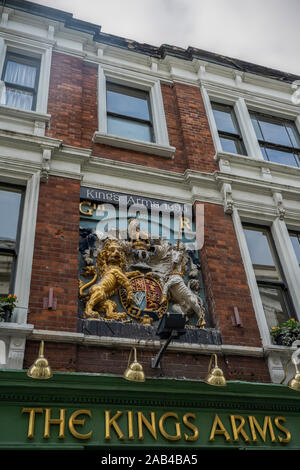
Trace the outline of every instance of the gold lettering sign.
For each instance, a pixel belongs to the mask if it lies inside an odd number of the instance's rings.
[[[146,438],[155,441],[162,438],[168,441],[177,441],[181,440],[194,442],[199,439],[201,429],[201,438],[207,435],[208,443],[218,440],[227,443],[231,442],[264,443],[268,442],[282,444],[290,443],[292,436],[286,426],[286,418],[279,416],[274,417],[268,416],[262,416],[258,418],[252,415],[247,416],[230,414],[220,417],[217,413],[213,418],[211,427],[207,429],[201,428],[201,417],[197,418],[196,414],[188,412],[181,417],[178,413],[171,411],[160,414],[156,411],[140,411],[126,410],[120,411],[105,410],[103,423],[105,440],[117,439],[123,441],[142,441]],[[66,408],[55,409],[47,408],[22,408],[22,414],[28,414],[27,438],[32,440],[36,437],[36,420],[40,422],[39,426],[43,425],[43,432],[42,437],[47,440],[51,438],[64,440],[67,432],[76,439],[87,440],[94,436],[96,431],[92,426],[92,411],[85,409],[74,410],[66,421]],[[89,421],[88,432],[83,433],[79,430]]]

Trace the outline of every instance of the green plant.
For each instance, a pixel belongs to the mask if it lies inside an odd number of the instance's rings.
[[[17,298],[17,296],[10,294],[9,295],[4,297],[0,297],[0,319],[2,319],[2,321],[8,321],[13,311],[16,306]]]
[[[292,318],[278,326],[272,328],[270,333],[275,343],[280,345],[291,346],[294,341],[300,339],[300,323],[293,318]]]

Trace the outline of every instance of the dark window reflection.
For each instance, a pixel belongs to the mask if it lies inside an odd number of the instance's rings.
[[[246,153],[241,134],[235,115],[234,111],[232,106],[230,106],[218,103],[212,103],[212,108],[214,115],[215,120],[219,135],[222,148],[223,151],[237,154],[241,154],[245,155]]]
[[[250,113],[252,123],[262,151],[264,159],[270,161],[291,166],[300,167],[300,141],[298,132],[294,122],[283,119],[263,115],[255,112]]]
[[[269,229],[264,227],[250,226],[245,225],[244,230],[249,252],[257,282],[266,318],[269,328],[279,325],[289,318],[294,316],[294,310],[280,263],[272,237]]]
[[[107,130],[109,134],[115,135],[131,139],[146,141],[153,141],[153,129],[150,105],[149,93],[143,90],[139,90],[108,82],[107,85]]]
[[[20,218],[22,198],[22,192],[13,188],[0,186],[0,296],[4,296],[10,293],[13,293],[13,275],[17,257],[17,251],[20,228]]]
[[[21,200],[21,193],[14,192],[3,189],[0,189],[0,241],[1,245],[14,246],[17,238],[18,225]]]
[[[300,266],[300,232],[290,232],[290,238],[299,264]]]

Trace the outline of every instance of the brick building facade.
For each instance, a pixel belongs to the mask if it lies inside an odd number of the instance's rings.
[[[298,78],[290,74],[223,57],[194,48],[184,49],[168,46],[154,47],[103,33],[100,27],[75,19],[69,14],[25,1],[10,0],[3,4],[0,37],[2,81],[5,90],[0,107],[1,160],[0,173],[2,194],[17,191],[22,195],[13,261],[7,263],[8,246],[1,251],[2,294],[14,293],[19,298],[11,320],[0,323],[0,338],[6,347],[2,369],[28,369],[37,356],[40,340],[44,339],[47,358],[54,372],[67,372],[122,375],[126,366],[130,347],[135,346],[147,377],[202,380],[206,375],[211,354],[215,353],[227,379],[259,383],[278,383],[283,379],[286,361],[295,348],[274,344],[269,332],[270,328],[289,318],[300,318],[300,282],[299,269],[300,247],[300,169],[300,108],[293,98],[292,83]],[[130,331],[130,325],[119,336],[115,321],[90,330],[79,322],[78,290],[79,268],[79,240],[81,187],[142,198],[204,207],[204,244],[198,253],[206,312],[207,329],[212,340],[190,339],[171,342],[163,357],[161,368],[151,368],[151,358],[156,355],[162,343],[155,334],[155,326],[140,326],[153,334],[146,338]],[[152,141],[115,134],[107,128],[114,120],[124,121],[124,117],[110,111],[107,96],[108,84],[114,84],[113,93],[137,98],[133,89],[148,96],[151,118],[138,121],[144,129],[151,125]],[[36,68],[38,77],[32,90],[8,77],[11,63]],[[23,94],[33,93],[35,104],[29,107],[9,103],[16,83]],[[259,262],[260,234],[273,261]],[[54,304],[48,304],[53,294]]]

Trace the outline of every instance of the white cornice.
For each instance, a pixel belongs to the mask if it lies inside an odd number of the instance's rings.
[[[82,57],[86,61],[97,63],[101,62],[115,64],[126,69],[151,74],[161,80],[177,81],[195,86],[203,79],[199,73],[200,66],[207,70],[205,75],[210,75],[216,83],[221,80],[232,82],[230,86],[236,87],[235,78],[239,72],[232,68],[202,60],[194,59],[190,61],[167,55],[162,59],[155,59],[138,52],[123,49],[103,43],[94,42],[91,34],[65,28],[62,22],[54,22],[48,19],[23,13],[16,10],[9,10],[8,22],[1,25],[0,34],[15,37],[22,41],[22,38],[34,45],[41,43],[58,51]],[[286,95],[287,99],[292,94],[291,85],[271,78],[245,72],[240,74],[241,92],[247,93],[249,87],[260,87],[263,95],[272,97],[277,91]],[[22,32],[17,27],[18,23],[22,24]],[[14,22],[9,22],[12,16]],[[48,27],[52,28],[50,35]],[[101,52],[98,56],[98,50]]]
[[[144,350],[157,351],[161,346],[161,341],[157,340],[146,340],[130,338],[126,338],[86,335],[79,333],[72,333],[63,331],[43,330],[34,329],[30,334],[29,339],[38,341],[42,340],[63,343],[70,343],[88,346],[111,348],[124,348],[129,349],[133,346]],[[180,343],[172,342],[168,349],[175,353],[181,352],[182,353],[200,355],[209,355],[213,353],[217,353],[223,355],[232,355],[258,357],[263,357],[264,353],[263,348],[257,347],[252,347],[233,345],[216,345],[200,344]]]

